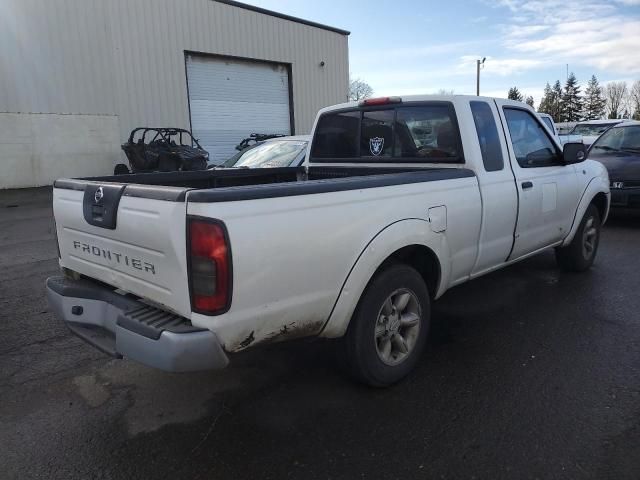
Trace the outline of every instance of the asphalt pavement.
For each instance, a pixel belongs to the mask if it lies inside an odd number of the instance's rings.
[[[183,479],[360,479],[640,479],[640,215],[617,215],[605,226],[595,267],[585,275],[559,272],[551,251],[451,290],[435,304],[430,346],[416,370],[402,383],[383,391],[354,384],[341,369],[334,342],[316,341],[277,345],[234,357],[232,366],[224,371],[171,375],[124,360],[112,360],[71,335],[47,307],[43,281],[58,271],[49,188],[0,192],[0,479]]]

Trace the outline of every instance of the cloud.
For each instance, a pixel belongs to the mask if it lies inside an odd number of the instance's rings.
[[[490,9],[502,10],[480,12],[480,16],[470,15],[460,20],[468,25],[482,23],[483,27],[472,41],[466,41],[464,34],[451,37],[454,41],[446,43],[419,43],[399,46],[392,42],[382,49],[365,49],[352,59],[351,69],[373,86],[377,95],[435,92],[441,88],[454,89],[456,93],[475,93],[476,61],[486,55],[487,59],[481,74],[482,93],[505,97],[509,86],[517,86],[524,95],[532,95],[539,103],[546,74],[564,73],[567,62],[580,76],[595,73],[601,81],[612,78],[637,78],[640,73],[640,10],[628,6],[640,4],[639,0],[480,0]],[[503,18],[501,26],[491,22],[494,18]]]
[[[510,26],[506,29],[506,33],[507,37],[514,39],[532,36],[532,35],[549,30],[552,27],[548,25],[519,25],[517,26]]]
[[[633,74],[640,73],[640,21],[630,21],[623,18],[611,17],[606,19],[567,23],[563,25],[558,25],[554,33],[540,38],[527,38],[514,43],[510,48],[522,52],[534,52],[538,55],[543,55],[550,60],[560,63],[568,59],[602,70]]]
[[[485,2],[489,5],[499,7],[505,7],[512,11],[512,12],[516,12],[518,10],[519,2],[516,0],[497,0],[493,2]]]
[[[513,12],[513,17],[528,19],[528,25],[503,25],[504,47],[534,59],[543,59],[549,64],[569,63],[587,66],[610,72],[626,74],[640,74],[640,16],[622,15],[617,4],[591,1],[580,2],[573,0],[541,0],[526,2],[519,0],[501,0],[500,4]],[[620,0],[624,4],[640,3],[640,0]]]

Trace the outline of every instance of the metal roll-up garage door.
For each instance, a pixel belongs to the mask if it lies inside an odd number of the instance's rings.
[[[187,55],[187,75],[192,134],[210,154],[210,163],[221,163],[237,152],[234,146],[252,133],[268,133],[291,134],[291,122],[289,80],[287,65],[194,55]]]

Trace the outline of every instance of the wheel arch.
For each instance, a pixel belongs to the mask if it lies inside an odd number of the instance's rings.
[[[363,250],[351,269],[339,293],[332,311],[320,335],[329,338],[339,337],[345,334],[352,316],[366,288],[377,273],[391,263],[405,263],[415,268],[424,279],[432,299],[436,298],[442,294],[447,284],[449,276],[449,264],[440,260],[448,257],[448,244],[444,235],[432,232],[428,221],[417,219],[407,219],[395,223],[382,230]]]
[[[392,263],[401,263],[406,264],[416,269],[425,282],[430,296],[433,300],[437,292],[441,278],[441,268],[440,261],[434,251],[426,245],[420,244],[412,244],[401,248],[389,255],[376,270],[369,281],[382,270]]]
[[[608,215],[609,203],[607,195],[603,192],[598,192],[595,196],[591,202],[595,205],[598,210],[601,222],[601,224],[605,222]]]
[[[593,177],[586,187],[581,197],[577,207],[571,227],[568,234],[565,238],[562,247],[570,244],[576,233],[582,219],[589,205],[594,204],[599,211],[602,225],[606,220],[609,212],[610,204],[609,187],[607,178],[599,177]]]

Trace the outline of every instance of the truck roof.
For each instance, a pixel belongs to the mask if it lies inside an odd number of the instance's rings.
[[[497,99],[512,105],[523,107],[530,109],[536,113],[530,106],[523,102],[501,98],[471,95],[448,95],[427,94],[423,95],[406,95],[396,96],[392,95],[386,96],[368,98],[367,101],[387,99],[399,99],[401,103],[431,101],[446,101],[453,102],[457,100],[479,100],[490,101]],[[320,109],[319,113],[323,113],[329,111],[350,108],[358,108],[364,100],[341,103]],[[394,105],[394,102],[389,103]]]

